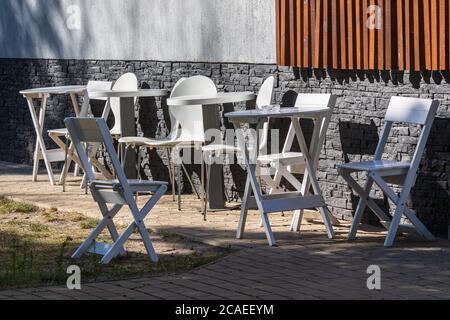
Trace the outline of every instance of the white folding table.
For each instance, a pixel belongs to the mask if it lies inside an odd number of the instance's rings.
[[[256,94],[252,92],[229,92],[227,93],[218,93],[215,95],[196,95],[184,96],[168,99],[166,103],[170,106],[186,106],[193,105],[214,106],[224,104],[256,101]],[[223,184],[223,166],[219,164],[212,164],[210,174],[210,179],[216,183],[210,185],[210,190],[208,190],[210,211],[223,210],[225,206]],[[205,130],[210,129],[220,129],[220,123],[218,123],[218,108],[208,108],[203,111],[208,114],[204,116],[204,126]]]
[[[136,91],[123,91],[111,90],[90,92],[90,99],[103,98],[120,98],[120,108],[121,134],[122,137],[137,136],[136,128],[135,111],[134,107],[136,98],[145,97],[165,97],[169,95],[169,90],[163,89],[140,89]],[[124,161],[124,168],[127,178],[131,179],[135,179],[137,175],[136,172],[136,155],[132,152],[128,152],[125,160]],[[121,154],[125,154],[123,149]]]
[[[316,176],[316,169],[314,163],[314,158],[311,153],[313,151],[308,148],[300,123],[300,119],[310,119],[319,121],[329,113],[330,109],[326,107],[316,106],[304,106],[300,108],[283,108],[278,111],[252,110],[232,112],[224,115],[234,124],[239,145],[244,155],[244,159],[247,166],[247,178],[244,196],[241,211],[241,215],[236,238],[241,239],[244,233],[247,215],[251,200],[255,201],[262,218],[264,229],[270,246],[275,246],[276,242],[271,227],[268,215],[276,212],[291,211],[315,208],[319,209],[327,231],[327,234],[330,239],[334,237],[334,233],[329,213]],[[256,175],[257,159],[258,155],[250,155],[250,150],[256,151],[258,148],[250,148],[247,144],[241,128],[241,124],[245,124],[256,125],[256,133],[252,140],[253,140],[256,146],[259,145],[259,133],[268,118],[290,118],[302,153],[304,157],[306,169],[309,181],[313,189],[313,194],[298,192],[288,192],[269,195],[263,195],[259,181]]]
[[[20,93],[27,99],[29,110],[31,115],[37,138],[36,139],[36,146],[34,155],[33,176],[32,181],[36,183],[40,160],[44,160],[49,178],[52,185],[56,184],[52,168],[50,163],[57,162],[61,162],[65,160],[64,150],[58,149],[49,150],[46,148],[43,136],[43,131],[45,120],[46,105],[48,98],[52,95],[70,95],[73,107],[76,115],[80,115],[80,109],[78,103],[77,96],[83,95],[86,98],[87,93],[86,86],[62,86],[58,87],[52,87],[38,88],[20,91]],[[38,117],[36,109],[40,109]],[[39,100],[41,105],[36,104]]]

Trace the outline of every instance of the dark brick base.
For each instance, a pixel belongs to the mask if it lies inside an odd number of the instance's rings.
[[[446,234],[450,218],[450,90],[449,74],[405,74],[397,72],[357,72],[297,70],[273,65],[264,65],[138,61],[13,60],[0,58],[0,160],[31,164],[35,141],[33,129],[25,100],[18,94],[19,90],[42,86],[84,84],[89,80],[116,80],[123,72],[135,72],[143,87],[158,88],[171,88],[179,78],[199,74],[211,77],[222,91],[257,91],[266,76],[276,76],[276,101],[289,106],[295,99],[297,92],[320,92],[337,94],[339,98],[327,136],[325,147],[322,152],[318,176],[328,203],[334,214],[342,218],[350,219],[358,201],[335,169],[337,163],[368,159],[374,152],[385,111],[391,96],[400,95],[440,99],[441,105],[420,170],[419,176],[410,201],[410,206],[416,210],[423,221],[438,234]],[[160,102],[152,99],[141,99],[138,122],[145,136],[153,137],[164,135],[166,131],[167,112]],[[418,136],[418,127],[397,126],[388,144],[386,157],[401,160],[411,156]],[[68,97],[58,96],[50,99],[47,115],[47,128],[63,127],[63,118],[72,114],[71,105]],[[169,179],[164,152],[150,152],[144,161],[146,174],[157,179]],[[243,187],[243,171],[239,166],[225,167],[225,183],[230,194],[241,194]],[[373,195],[383,205],[391,209],[392,205],[376,190]],[[277,122],[276,126],[281,128],[282,135],[286,133],[287,123]],[[194,177],[198,181],[198,168],[190,168]],[[368,215],[366,221],[375,220],[372,215]],[[224,128],[230,126],[222,119]]]

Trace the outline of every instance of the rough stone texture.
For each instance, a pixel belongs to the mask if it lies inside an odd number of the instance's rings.
[[[450,191],[449,183],[450,135],[450,80],[449,73],[417,73],[411,74],[395,72],[345,72],[333,70],[296,70],[291,68],[268,65],[139,61],[98,61],[1,59],[0,64],[0,122],[2,129],[0,133],[0,160],[31,164],[35,142],[34,133],[25,100],[18,94],[19,90],[33,87],[75,84],[83,84],[90,80],[115,80],[124,72],[135,72],[143,87],[160,88],[171,88],[179,78],[199,74],[211,77],[221,91],[257,91],[264,78],[271,75],[276,76],[275,100],[287,106],[293,103],[297,92],[320,92],[337,94],[339,98],[327,136],[325,147],[322,151],[318,174],[327,202],[335,215],[349,220],[356,207],[358,198],[353,195],[343,179],[338,176],[336,165],[345,161],[355,161],[369,158],[374,152],[382,122],[390,97],[397,95],[439,99],[441,103],[410,203],[424,222],[438,234],[446,234],[449,223]],[[160,101],[141,99],[137,122],[148,137],[165,135],[168,116]],[[417,127],[397,125],[386,149],[386,158],[405,160],[412,156],[419,131]],[[68,97],[54,97],[49,101],[46,128],[63,127],[63,118],[71,114],[71,106]],[[145,160],[145,172],[154,178],[167,179],[166,160],[162,153],[151,152]],[[237,166],[224,168],[228,190],[243,192],[243,170]],[[380,203],[392,209],[392,204],[383,199],[379,190],[372,194]],[[286,133],[287,123],[275,122],[274,126],[280,127],[282,135]],[[197,179],[199,168],[189,169]],[[223,127],[229,128],[228,122],[223,120]],[[373,221],[373,216],[368,216],[366,221]]]

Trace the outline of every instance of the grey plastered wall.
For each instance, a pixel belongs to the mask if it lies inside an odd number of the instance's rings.
[[[0,58],[78,59],[111,60],[145,60],[223,62],[275,63],[275,13],[274,0],[114,0],[0,0]]]

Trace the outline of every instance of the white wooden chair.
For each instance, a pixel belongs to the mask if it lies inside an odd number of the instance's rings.
[[[237,146],[224,143],[220,144],[218,143],[214,143],[203,147],[202,149],[204,161],[206,164],[206,187],[202,187],[204,191],[203,196],[203,211],[204,219],[206,219],[207,211],[208,193],[210,181],[210,173],[211,165],[214,159],[225,154],[228,155],[233,155],[238,152],[240,152],[240,148]],[[256,103],[256,107],[259,109],[272,103],[273,92],[275,80],[273,76],[269,76],[263,83],[258,93]],[[263,152],[266,150],[268,141],[269,126],[269,122],[264,124],[259,150]]]
[[[283,177],[299,192],[303,194],[309,193],[310,187],[310,183],[308,175],[305,171],[305,160],[302,153],[292,151],[292,147],[295,139],[295,132],[293,124],[291,124],[281,153],[258,156],[258,167],[257,174],[270,188],[269,194],[274,194],[284,192],[281,188],[281,182]],[[330,111],[327,116],[314,122],[315,129],[311,141],[311,154],[313,158],[314,169],[317,169],[320,152],[325,141],[326,135],[337,98],[335,95],[327,94],[299,94],[295,103],[295,107],[321,106],[329,108]],[[303,210],[295,211],[291,226],[291,231],[299,231],[303,217]],[[303,174],[303,179],[301,183],[293,174]],[[334,217],[330,217],[335,225],[339,222]]]
[[[56,143],[58,147],[65,151],[65,163],[60,178],[60,182],[63,186],[63,191],[65,191],[65,186],[67,174],[72,161],[75,161],[76,164],[75,173],[76,176],[78,172],[78,169],[81,164],[78,158],[74,153],[74,147],[73,145],[69,147],[70,137],[67,128],[48,130],[48,133],[51,139]],[[88,117],[90,113],[89,106],[90,108],[90,102],[89,93],[100,90],[110,90],[113,82],[103,81],[89,81],[87,85],[82,107],[78,114],[76,114],[76,117],[82,117],[80,118]],[[103,170],[104,167],[94,161],[93,165],[98,165],[96,169]],[[95,99],[105,102],[105,108],[107,108],[107,98],[103,99]]]
[[[385,122],[379,143],[377,147],[373,161],[350,163],[338,166],[338,171],[360,197],[349,235],[349,240],[355,239],[360,222],[366,206],[370,208],[380,220],[383,225],[389,230],[384,245],[388,247],[392,246],[398,231],[407,230],[415,227],[416,231],[426,239],[432,241],[434,237],[418,218],[414,212],[407,207],[407,202],[412,188],[415,184],[421,159],[424,151],[439,104],[437,100],[422,99],[401,97],[392,97],[385,118]],[[423,126],[414,155],[410,162],[401,162],[381,159],[392,127],[395,122],[414,124]],[[378,185],[385,194],[396,206],[395,211],[391,217],[382,210],[370,197],[370,192],[374,183]],[[367,180],[363,189],[351,176],[352,172],[367,172]],[[387,183],[403,186],[399,196]],[[412,224],[399,225],[404,214]]]
[[[125,254],[124,244],[136,229],[141,236],[150,259],[154,262],[158,262],[158,257],[155,251],[148,233],[143,221],[167,190],[167,182],[127,180],[113,144],[113,140],[106,122],[103,118],[67,118],[65,122],[87,176],[87,182],[94,200],[98,203],[103,218],[98,225],[73,255],[74,259],[80,258],[86,252],[102,255],[101,264],[108,264],[114,257]],[[109,156],[119,180],[97,180],[89,161],[89,154],[86,150],[90,144],[103,144]],[[124,206],[128,206],[133,216],[133,221],[120,236],[112,220]],[[153,194],[143,208],[139,209],[133,195],[138,192],[149,192]],[[104,244],[96,242],[97,237],[107,228],[113,240],[113,244]]]

